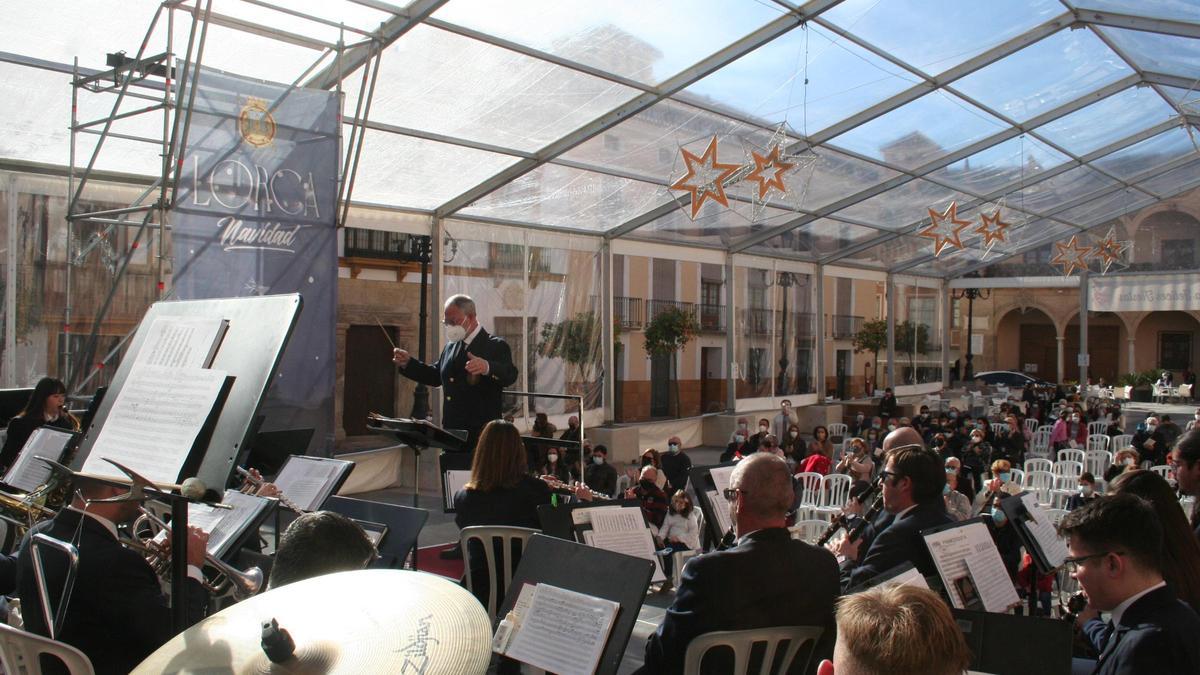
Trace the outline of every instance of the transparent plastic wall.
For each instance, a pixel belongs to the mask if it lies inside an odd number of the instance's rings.
[[[941,349],[944,319],[943,296],[938,283],[897,276],[894,283],[895,301],[895,384],[899,386],[941,383],[943,366]]]
[[[735,266],[736,283],[735,334],[736,389],[738,401],[776,398],[815,393],[815,350],[820,343],[816,334],[815,287],[812,275],[791,269],[778,261],[765,260],[760,263]]]
[[[445,221],[442,236],[442,299],[461,293],[470,296],[476,303],[479,321],[485,330],[506,340],[520,374],[518,382],[508,389],[537,393],[584,396],[585,424],[596,425],[602,416],[603,332],[600,243],[599,238],[551,234],[505,227],[486,227],[463,221]],[[537,412],[544,412],[560,431],[566,428],[567,416],[578,413],[577,403],[559,399],[507,395],[504,415],[511,415],[523,429],[529,429]]]
[[[154,221],[137,237],[142,214],[130,217],[133,228],[78,221],[71,226],[69,235],[72,260],[68,261],[67,178],[0,173],[0,247],[4,252],[0,259],[0,284],[5,305],[0,356],[0,384],[5,387],[27,387],[46,375],[66,380],[70,393],[85,395],[108,383],[116,369],[124,340],[158,296],[158,229]],[[78,208],[90,211],[126,207],[143,191],[140,187],[90,182]]]

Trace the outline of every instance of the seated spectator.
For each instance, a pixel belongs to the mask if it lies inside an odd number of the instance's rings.
[[[273,589],[298,581],[331,573],[364,569],[374,561],[377,555],[375,546],[357,523],[343,515],[332,511],[316,511],[302,514],[288,526],[280,537],[269,579],[269,588]]]
[[[812,434],[813,438],[808,444],[806,456],[819,453],[833,458],[833,445],[829,437],[827,428],[821,424],[813,428]]]
[[[948,607],[933,591],[906,585],[883,586],[845,597],[839,602],[837,612],[837,637],[833,660],[821,662],[817,670],[818,675],[959,675],[967,670],[972,658],[964,637]]]
[[[545,461],[539,468],[537,473],[541,476],[551,476],[564,483],[570,483],[577,479],[569,469],[561,454],[561,449],[556,447],[549,447],[545,456]]]
[[[791,424],[788,428],[786,436],[781,441],[783,450],[793,463],[798,463],[803,460],[807,454],[807,442],[801,437],[799,427],[795,424]]]
[[[665,571],[669,578],[673,571],[671,554],[677,551],[699,550],[700,546],[699,520],[690,497],[684,490],[679,490],[671,497],[670,508],[659,531],[657,539],[661,547],[659,553],[663,555]]]
[[[1094,501],[1067,514],[1059,525],[1059,532],[1067,537],[1069,556],[1065,562],[1087,596],[1089,604],[1078,616],[1083,632],[1101,653],[1094,674],[1113,675],[1119,673],[1200,673],[1200,618],[1193,609],[1178,599],[1175,592],[1165,581],[1162,570],[1163,530],[1152,506],[1144,500],[1131,494],[1119,494]],[[1100,611],[1112,613],[1107,625],[1097,616]]]
[[[661,455],[655,448],[646,448],[641,455],[641,466],[643,469],[649,465],[656,469],[654,479],[659,489],[665,491],[667,483],[666,476],[662,470],[661,459]]]
[[[1067,449],[1082,449],[1086,447],[1087,437],[1087,426],[1082,420],[1081,416],[1077,410],[1072,410],[1069,415],[1065,414],[1053,425],[1050,439],[1052,447],[1056,450]]]
[[[608,451],[605,445],[597,445],[592,449],[591,462],[584,470],[585,482],[589,489],[611,496],[616,495],[617,471],[608,461]]]
[[[973,502],[977,492],[974,474],[965,469],[960,459],[956,457],[947,457],[944,461],[944,467],[947,474],[954,473],[958,476],[956,490],[963,494],[969,501]]]
[[[669,508],[668,498],[656,482],[658,471],[652,466],[643,466],[637,485],[626,491],[626,499],[636,499],[640,501],[642,513],[647,523],[656,534],[663,524]]]
[[[843,458],[837,466],[836,472],[849,475],[855,480],[870,481],[875,466],[869,454],[867,446],[864,440],[860,438],[852,438],[847,441],[847,449]]]
[[[561,433],[558,440],[564,440],[577,442],[581,442],[581,435],[580,420],[577,415],[571,415],[568,420],[568,428]]]
[[[1165,436],[1159,429],[1159,421],[1157,417],[1151,416],[1146,418],[1144,426],[1136,431],[1132,439],[1132,446],[1137,453],[1140,460],[1149,462],[1152,466],[1165,463],[1159,460],[1165,459],[1167,450],[1167,444]]]
[[[750,437],[749,441],[752,447],[756,448],[760,448],[762,439],[771,434],[769,421],[765,418],[760,418],[758,421],[757,432]]]
[[[1166,451],[1173,447],[1178,437],[1182,435],[1183,431],[1171,418],[1169,414],[1162,414],[1160,418],[1159,430],[1163,436]]]
[[[832,445],[827,443],[817,446],[814,450],[814,452],[804,459],[800,464],[796,466],[796,473],[810,472],[825,475],[829,473],[832,467]],[[810,443],[810,448],[814,447]]]
[[[1139,462],[1139,453],[1131,447],[1119,450],[1115,455],[1113,463],[1105,472],[1104,477],[1106,483],[1110,483],[1119,475],[1124,472],[1137,469]]]
[[[972,516],[971,503],[966,496],[957,490],[958,480],[958,474],[952,467],[946,466],[946,482],[944,498],[947,514],[958,521],[966,520]]]
[[[1077,494],[1071,496],[1066,505],[1066,510],[1070,511],[1080,507],[1089,502],[1099,497],[1095,490],[1095,477],[1089,472],[1084,472],[1078,479],[1079,490]]]
[[[732,443],[736,442],[740,444],[745,442],[752,435],[749,429],[749,420],[745,417],[738,417],[734,431],[730,435],[729,442]],[[742,435],[742,440],[738,441],[735,437],[739,435]]]
[[[741,433],[737,433],[720,456],[719,461],[723,463],[742,459],[747,456],[753,453],[756,449],[749,444],[748,437]]]
[[[537,412],[535,415],[535,420],[531,431],[533,436],[544,438],[552,438],[557,429],[555,425],[549,421],[546,412]]]

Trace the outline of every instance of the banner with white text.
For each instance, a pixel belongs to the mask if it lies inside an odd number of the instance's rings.
[[[302,311],[265,404],[262,431],[314,428],[309,454],[324,454],[332,449],[334,407],[336,294],[338,277],[335,220],[340,143],[339,98],[334,92],[296,88],[203,68],[195,82],[195,102],[185,148],[178,155],[180,162],[175,206],[172,212],[173,286],[178,299],[221,298],[299,292],[303,299]],[[184,90],[178,100],[186,102],[191,92]]]
[[[1157,275],[1120,275],[1089,278],[1089,310],[1094,312],[1105,311],[1115,312],[1130,311],[1183,311],[1200,310],[1200,274],[1184,274]]]

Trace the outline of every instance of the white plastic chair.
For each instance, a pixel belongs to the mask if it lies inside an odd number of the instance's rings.
[[[1060,488],[1053,489],[1051,503],[1052,510],[1065,510],[1070,498],[1077,492],[1074,490]]]
[[[687,561],[701,553],[699,550],[681,550],[672,552],[672,580],[674,588],[679,588],[681,581],[682,570]]]
[[[1052,472],[1056,477],[1068,478],[1075,483],[1085,470],[1082,461],[1068,460],[1060,460],[1053,465]]]
[[[1089,436],[1094,435],[1105,435],[1107,430],[1108,424],[1104,421],[1097,421],[1088,423],[1088,432]]]
[[[1032,438],[1030,446],[1030,453],[1036,456],[1042,456],[1049,457],[1050,451],[1050,445],[1051,431],[1044,426],[1036,431]]]
[[[833,423],[828,425],[827,429],[830,438],[841,437],[844,439],[847,433],[847,425],[843,423]]]
[[[810,520],[797,521],[796,524],[788,528],[792,538],[814,545],[816,541],[820,536],[830,525],[830,521],[815,519],[808,519]]]
[[[1026,474],[1024,470],[1017,468],[1013,468],[1011,471],[1011,482],[1012,482],[1018,485],[1022,485]]]
[[[1097,451],[1108,451],[1111,440],[1109,436],[1102,434],[1092,434],[1087,437],[1086,449],[1088,452]]]
[[[751,653],[755,644],[764,643],[763,663],[758,675],[778,675],[788,672],[801,647],[810,643],[815,644],[823,632],[823,628],[814,626],[786,626],[734,631],[720,631],[703,634],[692,639],[687,648],[683,672],[687,675],[699,675],[704,655],[713,648],[724,647],[733,650],[734,664],[728,675],[745,675],[748,671]],[[779,659],[780,670],[772,672],[771,667],[783,642],[788,644],[783,658]],[[805,672],[812,651],[810,647],[802,665],[797,671]]]
[[[1070,461],[1077,462],[1081,464],[1085,461],[1086,453],[1084,450],[1074,449],[1066,449],[1058,451],[1057,456],[1058,461]]]
[[[1131,447],[1133,435],[1127,434],[1119,434],[1111,437],[1110,448],[1114,453],[1128,447]]]
[[[1056,508],[1044,510],[1047,516],[1056,527],[1068,513],[1065,509]]]
[[[1051,460],[1042,458],[1026,459],[1024,463],[1024,468],[1026,472],[1042,471],[1051,472],[1054,464]]]
[[[1036,431],[1038,427],[1038,423],[1037,419],[1033,418],[1026,418],[1023,422],[1024,429],[1030,434],[1032,434]]]
[[[803,520],[809,520],[815,518],[816,507],[806,505],[802,505],[797,508],[795,512],[795,522],[799,522]]]
[[[852,479],[849,475],[841,474],[830,474],[823,477],[822,494],[822,507],[843,508],[849,498],[849,493],[852,483]]]
[[[795,475],[797,481],[801,487],[801,504],[817,507],[821,506],[821,492],[823,475],[815,472],[803,472]]]
[[[1155,403],[1159,403],[1163,402],[1174,393],[1174,387],[1162,386],[1155,384],[1152,387],[1152,395]]]
[[[993,422],[989,425],[993,434],[1001,434],[1008,431],[1008,427],[1007,423],[1003,422]]]
[[[38,674],[42,672],[39,662],[40,655],[49,654],[61,660],[71,675],[94,675],[93,665],[85,654],[73,646],[0,623],[0,659],[5,673],[15,674],[22,673]]]
[[[1113,453],[1107,450],[1089,450],[1085,455],[1085,470],[1095,476],[1101,476],[1111,466],[1113,459]]]
[[[506,590],[510,588],[515,566],[512,553],[512,541],[520,541],[523,552],[528,539],[534,534],[538,534],[539,530],[528,528],[505,526],[472,526],[460,530],[460,544],[463,552],[466,586],[467,590],[473,592],[472,568],[471,561],[472,557],[470,540],[479,540],[484,553],[489,582],[489,597],[486,609],[490,618],[494,623],[499,605],[498,587],[502,585]],[[498,562],[495,558],[494,541],[500,541],[503,554],[502,568],[498,567]]]
[[[1055,475],[1050,472],[1042,471],[1032,471],[1026,475],[1023,485],[1030,491],[1035,493],[1040,504],[1049,505],[1052,501],[1052,491],[1054,488]]]
[[[1151,467],[1149,470],[1161,476],[1168,481],[1173,481],[1172,468],[1168,465],[1157,465]]]

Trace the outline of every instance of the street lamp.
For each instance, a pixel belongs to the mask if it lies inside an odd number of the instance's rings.
[[[780,358],[778,362],[779,370],[776,386],[776,395],[785,395],[789,393],[787,386],[787,369],[789,364],[787,342],[788,298],[790,289],[796,282],[795,275],[791,272],[778,272],[777,284],[783,291],[780,343]]]
[[[431,237],[423,235],[413,236],[399,242],[397,256],[400,261],[420,263],[421,268],[418,331],[418,359],[426,363],[427,349],[428,309],[427,301],[429,268],[432,252]],[[413,419],[425,420],[429,410],[429,389],[422,383],[418,382],[414,390],[413,405],[411,415]]]
[[[963,380],[968,382],[974,379],[972,346],[973,324],[973,302],[977,299],[988,299],[991,290],[974,288],[952,289],[952,296],[954,300],[960,300],[964,298],[968,299],[968,324],[965,366],[963,373]]]

